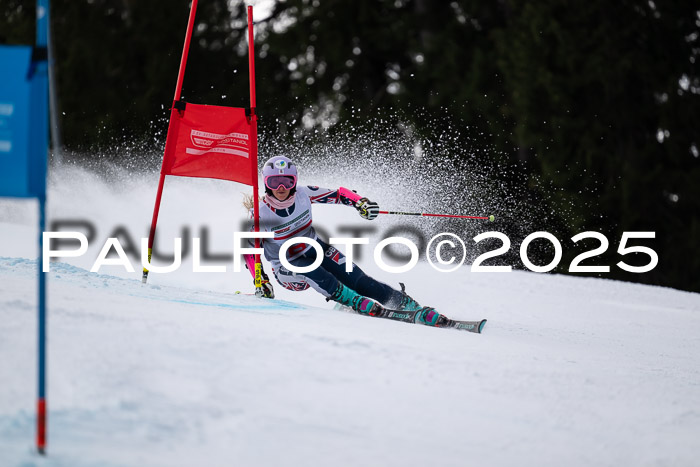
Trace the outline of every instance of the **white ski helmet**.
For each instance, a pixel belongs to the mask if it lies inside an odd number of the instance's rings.
[[[288,158],[284,156],[275,156],[266,161],[262,170],[263,182],[267,193],[271,194],[271,190],[267,185],[268,178],[275,176],[289,176],[294,178],[294,186],[290,188],[293,194],[296,190],[297,172],[297,165]]]

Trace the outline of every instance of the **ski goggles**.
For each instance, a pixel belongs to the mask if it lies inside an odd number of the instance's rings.
[[[280,185],[281,186],[288,190],[292,188],[296,185],[296,177],[292,175],[272,175],[265,178],[265,186],[270,189],[273,190],[279,189]]]

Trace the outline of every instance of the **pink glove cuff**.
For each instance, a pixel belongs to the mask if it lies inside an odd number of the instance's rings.
[[[350,200],[354,203],[357,203],[361,198],[361,196],[354,192],[346,188],[342,187],[341,186],[338,190],[340,196],[344,197]]]

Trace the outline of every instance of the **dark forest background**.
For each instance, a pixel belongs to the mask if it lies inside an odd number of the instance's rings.
[[[263,17],[256,8],[256,78],[261,131],[266,137],[291,140],[368,114],[394,115],[418,134],[433,132],[436,122],[466,129],[484,150],[478,156],[486,166],[505,167],[499,181],[554,213],[567,213],[541,228],[562,238],[565,254],[561,265],[568,265],[573,256],[596,246],[595,242],[574,247],[563,241],[584,230],[602,231],[611,241],[608,252],[593,262],[612,265],[610,277],[700,291],[700,31],[700,4],[691,1],[525,0],[292,0],[269,2]],[[188,0],[53,0],[51,6],[60,129],[65,147],[77,155],[125,141],[147,141],[162,149],[189,11]],[[182,97],[193,102],[247,107],[248,103],[245,4],[237,1],[200,0]],[[652,247],[659,255],[659,265],[647,274],[629,274],[613,266],[623,258],[615,253],[623,231],[654,231],[657,238],[633,242]],[[0,43],[33,43],[35,1],[0,0]],[[455,152],[452,157],[475,157]]]

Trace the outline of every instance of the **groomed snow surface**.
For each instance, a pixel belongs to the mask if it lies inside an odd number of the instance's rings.
[[[150,218],[157,175],[113,188],[76,169],[51,182],[49,213],[50,218],[88,218],[98,226],[98,237],[85,257],[53,262],[49,276],[48,457],[34,453],[36,382],[36,237],[34,203],[4,200],[0,206],[0,466],[164,466],[181,465],[298,466],[514,466],[620,466],[693,466],[699,463],[700,413],[700,294],[607,280],[529,273],[472,273],[467,266],[448,274],[437,274],[425,261],[400,276],[378,270],[367,253],[360,265],[374,276],[389,283],[406,282],[410,295],[456,319],[489,319],[482,335],[369,318],[336,310],[312,291],[294,293],[276,288],[280,299],[268,300],[233,293],[237,290],[252,292],[248,273],[203,274],[192,273],[190,261],[174,274],[152,275],[147,286],[140,283],[140,272],[129,274],[119,267],[105,267],[100,274],[88,272],[109,231],[119,224],[142,236]],[[225,251],[242,215],[238,193],[221,195],[231,184],[168,181],[158,229],[165,239],[176,234],[183,219],[210,225],[213,251]],[[322,206],[314,212],[317,221],[329,231],[357,214],[343,206]],[[368,188],[370,199],[382,199]]]

